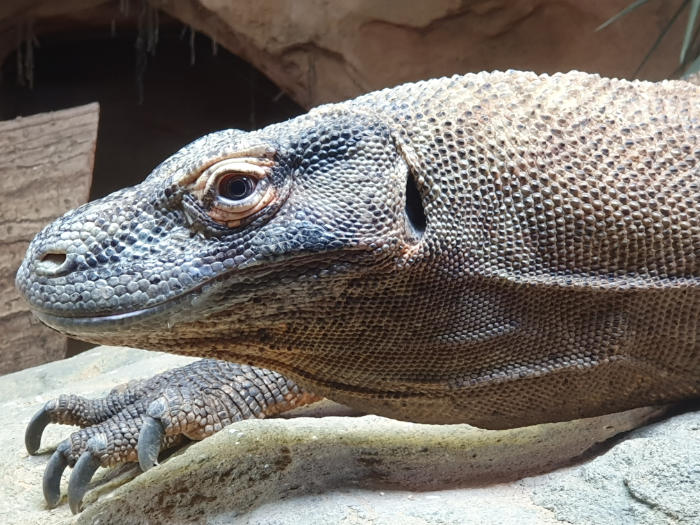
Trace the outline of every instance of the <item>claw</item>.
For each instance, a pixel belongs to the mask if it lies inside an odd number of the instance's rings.
[[[137,450],[140,468],[144,472],[156,465],[164,433],[164,429],[160,420],[149,415],[143,417],[143,424],[139,434]]]
[[[61,476],[68,464],[68,460],[66,453],[70,448],[70,442],[65,439],[57,448],[49,460],[44,473],[42,487],[45,500],[50,509],[56,507],[60,499],[60,484]]]
[[[49,414],[45,405],[33,416],[28,425],[25,432],[25,446],[29,454],[32,455],[36,454],[40,446],[43,432],[46,426],[50,423]]]
[[[75,465],[70,477],[68,491],[68,500],[69,506],[73,514],[77,514],[80,510],[83,498],[88,488],[88,485],[98,467],[100,467],[100,460],[97,451],[102,450],[106,447],[106,437],[102,434],[96,434],[87,441],[87,450],[80,456]]]

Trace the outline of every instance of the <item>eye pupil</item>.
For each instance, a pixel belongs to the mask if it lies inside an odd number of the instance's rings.
[[[250,196],[255,191],[255,181],[249,177],[237,175],[230,175],[223,178],[219,184],[219,195],[229,200],[236,201],[242,200]]]

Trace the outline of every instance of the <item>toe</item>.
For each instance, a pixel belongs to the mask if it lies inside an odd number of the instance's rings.
[[[35,455],[40,447],[41,439],[44,430],[50,421],[50,415],[45,406],[33,416],[28,425],[25,432],[25,447],[30,455]]]
[[[70,477],[68,491],[68,500],[69,506],[73,514],[78,513],[85,493],[92,478],[97,469],[101,464],[101,458],[107,450],[107,437],[103,434],[97,433],[88,440],[87,446],[87,450],[81,454],[75,465]]]
[[[60,500],[60,482],[62,474],[69,463],[69,453],[71,446],[70,440],[64,440],[57,448],[51,457],[44,472],[42,487],[45,500],[50,509],[55,507]]]

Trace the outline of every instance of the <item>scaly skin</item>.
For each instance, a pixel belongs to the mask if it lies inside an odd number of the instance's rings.
[[[84,340],[211,357],[275,369],[311,391],[357,408],[398,419],[434,423],[468,423],[489,428],[504,428],[590,416],[700,396],[700,87],[684,82],[647,83],[612,80],[576,72],[551,77],[511,71],[431,80],[372,93],[344,103],[320,107],[306,115],[250,133],[228,130],[202,137],[165,161],[142,183],[67,213],[36,237],[18,274],[16,283],[42,322]]]
[[[26,448],[31,455],[37,453],[44,428],[50,423],[74,424],[82,427],[59,445],[49,461],[44,477],[43,488],[46,501],[53,508],[60,500],[60,477],[67,466],[75,467],[69,484],[68,501],[73,512],[78,511],[88,484],[97,466],[109,467],[124,462],[138,462],[144,471],[156,465],[159,451],[183,444],[185,438],[200,440],[212,435],[231,423],[245,419],[268,417],[322,399],[305,391],[289,379],[273,371],[216,360],[204,359],[160,374],[150,379],[133,381],[115,388],[102,399],[88,399],[74,395],[64,395],[49,401],[37,412],[28,425],[25,437]]]

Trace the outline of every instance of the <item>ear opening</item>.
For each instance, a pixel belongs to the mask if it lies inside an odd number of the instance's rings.
[[[420,240],[427,226],[427,220],[421,196],[416,183],[412,170],[408,169],[407,173],[405,195],[405,211],[406,221],[414,233],[416,240]]]

